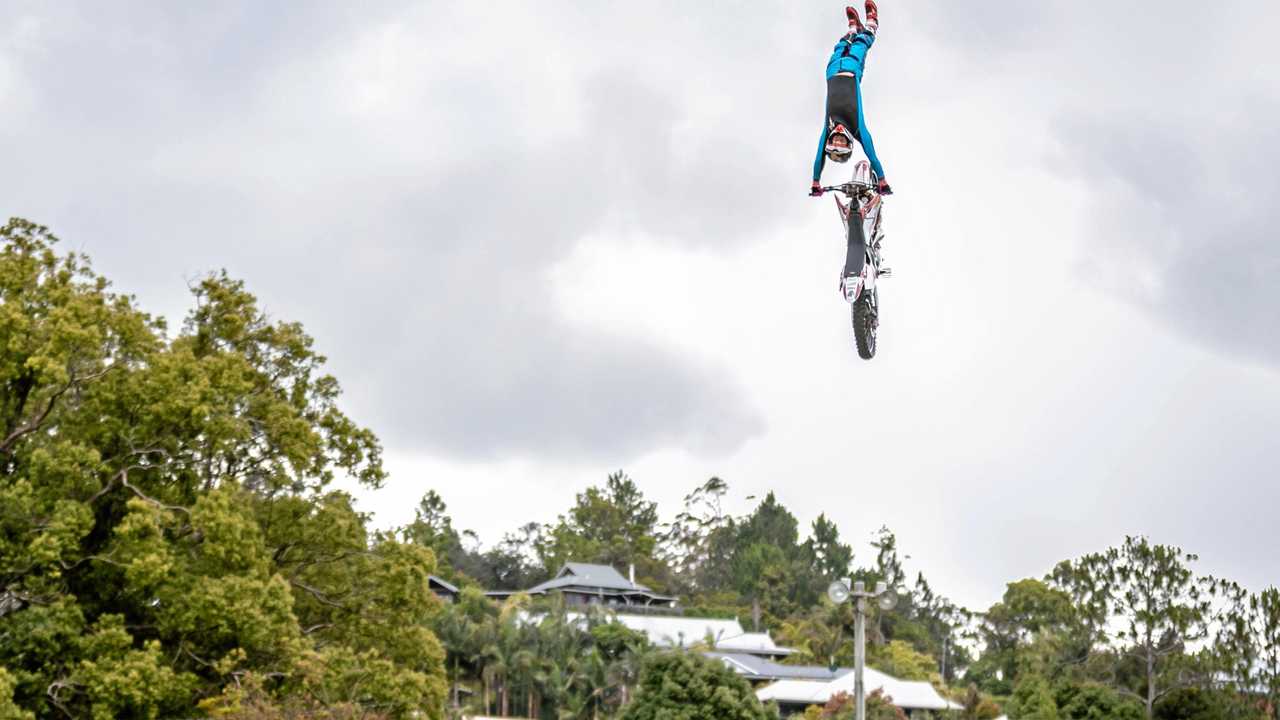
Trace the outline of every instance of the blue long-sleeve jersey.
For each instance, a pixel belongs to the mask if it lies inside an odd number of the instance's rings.
[[[871,135],[866,125],[860,88],[860,83],[865,69],[867,53],[875,41],[875,35],[868,32],[862,32],[851,37],[845,36],[836,45],[829,60],[826,71],[828,83],[828,101],[813,172],[815,181],[819,181],[826,161],[825,148],[833,122],[844,125],[852,131],[861,144],[873,170],[880,179],[885,177],[883,167],[876,153]],[[832,80],[842,73],[852,73],[853,94],[834,92]]]

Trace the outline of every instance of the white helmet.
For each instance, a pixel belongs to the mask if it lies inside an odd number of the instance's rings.
[[[847,162],[853,154],[852,148],[854,140],[853,135],[841,124],[833,124],[828,134],[825,150],[827,157],[835,162],[842,163]],[[837,136],[842,137],[846,140],[846,144],[842,146],[837,145],[832,142]]]

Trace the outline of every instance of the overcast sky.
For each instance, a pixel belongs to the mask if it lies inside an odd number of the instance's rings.
[[[360,496],[382,525],[405,522],[424,490],[440,491],[458,523],[490,541],[527,520],[552,521],[582,489],[622,467],[671,515],[684,494],[713,474],[730,481],[735,511],[770,489],[806,523],[825,511],[869,560],[869,534],[887,524],[937,589],[977,608],[996,600],[1007,581],[1044,574],[1055,562],[1142,534],[1201,553],[1203,569],[1259,587],[1280,581],[1280,192],[1280,75],[1274,72],[1280,8],[1274,0],[1132,0],[1100,10],[1085,2],[886,0],[863,87],[867,119],[896,195],[886,205],[886,255],[897,276],[884,284],[879,357],[859,361],[836,280],[844,255],[833,201],[805,196],[824,107],[824,61],[843,28],[842,4],[823,2],[568,2],[52,3],[3,0],[0,16],[0,213],[43,222],[151,310],[181,317],[189,279],[221,266],[247,281],[273,315],[305,323],[346,388],[346,407],[384,439],[392,478],[385,490]]]

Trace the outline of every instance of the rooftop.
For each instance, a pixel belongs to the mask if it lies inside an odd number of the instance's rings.
[[[616,617],[617,622],[635,631],[645,634],[651,643],[660,647],[688,647],[708,641],[717,645],[726,639],[739,637],[745,634],[743,628],[735,618],[731,620],[687,617],[683,616],[641,615],[618,613]]]
[[[739,651],[759,655],[782,656],[790,655],[794,653],[793,649],[781,647],[776,644],[768,633],[744,633],[739,635],[726,637],[716,644],[717,649],[732,651]]]
[[[580,563],[566,563],[555,577],[530,589],[529,593],[541,593],[550,590],[570,586],[579,586],[612,590],[640,592],[649,592],[649,588],[630,581],[611,566]]]
[[[558,590],[571,593],[576,596],[598,596],[601,602],[607,604],[649,604],[672,605],[676,598],[657,594],[647,587],[631,581],[611,566],[572,562],[565,564],[553,578],[524,591],[491,591],[484,593],[491,598],[503,598],[522,593],[533,595],[542,595]]]
[[[435,575],[429,575],[429,583],[436,585],[451,593],[456,594],[460,592],[458,587]]]
[[[829,681],[853,671],[849,668],[838,668],[834,671],[826,667],[818,666],[798,666],[784,665],[769,659],[745,653],[719,652],[706,652],[706,657],[721,660],[725,665],[739,674],[752,680],[775,680],[788,679]]]
[[[702,618],[668,615],[638,614],[617,607],[612,617],[615,621],[631,630],[644,634],[652,645],[668,648],[689,648],[696,645],[705,644],[719,653],[730,655],[764,656],[769,659],[793,654],[794,650],[777,645],[767,633],[747,633],[737,619]]]
[[[799,705],[822,705],[839,693],[853,694],[855,680],[854,673],[846,669],[844,673],[830,680],[783,679],[766,686],[757,691],[757,696],[760,700]],[[901,680],[868,667],[865,671],[864,682],[868,693],[881,690],[890,698],[895,706],[906,709],[938,710],[963,709],[958,705],[945,699],[927,682]]]

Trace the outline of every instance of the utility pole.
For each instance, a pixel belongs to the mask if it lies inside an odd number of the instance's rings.
[[[866,720],[864,673],[865,665],[865,647],[866,601],[865,597],[857,596],[855,610],[855,686],[856,720]],[[855,593],[864,590],[863,583],[859,582],[855,586]]]
[[[828,596],[836,605],[853,600],[855,612],[855,698],[856,720],[866,720],[865,691],[864,681],[867,601],[874,598],[882,610],[889,611],[897,604],[897,594],[882,581],[877,583],[874,592],[868,592],[864,582],[836,581],[828,589]]]
[[[941,663],[941,676],[943,684],[949,686],[949,683],[947,679],[947,667],[949,648],[950,635],[948,634],[944,639]]]

